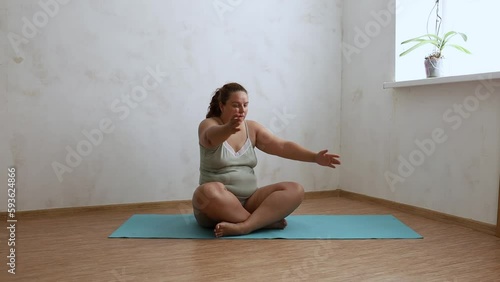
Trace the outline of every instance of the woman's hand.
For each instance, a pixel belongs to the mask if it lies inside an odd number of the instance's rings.
[[[326,166],[330,167],[335,168],[335,165],[340,165],[340,161],[338,160],[339,156],[334,154],[327,154],[328,150],[323,150],[319,152],[318,152],[315,157],[315,162],[320,165],[322,166]]]
[[[232,134],[233,134],[240,131],[241,129],[241,124],[243,123],[244,117],[243,115],[239,114],[234,114],[229,121],[225,124]]]

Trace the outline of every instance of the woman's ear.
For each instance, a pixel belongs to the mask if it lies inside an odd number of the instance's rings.
[[[219,108],[222,114],[223,110],[223,106],[225,106],[221,103],[223,102],[219,102]]]

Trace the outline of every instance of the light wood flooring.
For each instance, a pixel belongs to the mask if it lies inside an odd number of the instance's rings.
[[[500,281],[500,238],[451,224],[443,223],[394,210],[375,204],[338,197],[305,200],[295,214],[392,214],[425,237],[414,240],[235,240],[107,239],[109,235],[134,213],[179,213],[180,208],[143,208],[129,211],[117,210],[96,211],[73,214],[27,218],[18,220],[16,229],[17,265],[15,275],[8,274],[6,264],[7,236],[6,229],[2,228],[0,249],[2,258],[0,281],[112,281],[116,282],[133,281],[393,281],[438,281],[461,282]]]

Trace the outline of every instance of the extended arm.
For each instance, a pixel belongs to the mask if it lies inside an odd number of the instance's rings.
[[[328,166],[333,168],[340,163],[338,155],[331,154],[327,154],[327,150],[323,150],[317,153],[311,151],[296,143],[279,138],[267,129],[254,121],[256,132],[256,147],[269,154],[293,160],[308,162],[314,162],[323,166]]]
[[[206,119],[200,123],[198,131],[200,144],[207,148],[216,147],[223,143],[226,140],[233,134],[241,130],[240,126],[243,121],[242,117],[234,116],[228,123],[224,124],[220,124],[214,119],[210,118]]]

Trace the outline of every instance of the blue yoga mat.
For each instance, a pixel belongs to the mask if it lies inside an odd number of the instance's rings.
[[[286,218],[288,224],[286,228],[282,230],[262,229],[246,235],[222,237],[228,239],[419,239],[424,238],[392,215],[291,215]],[[200,227],[192,214],[178,214],[174,215],[160,214],[136,214],[131,217],[109,236],[109,238],[154,238],[211,239],[215,238],[213,230]]]

